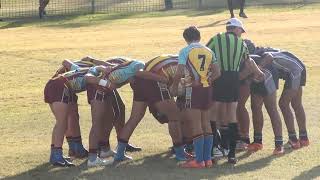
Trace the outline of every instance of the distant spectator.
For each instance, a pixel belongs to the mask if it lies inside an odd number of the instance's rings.
[[[173,8],[173,4],[172,0],[164,0],[165,4],[165,9],[168,10]]]
[[[0,1],[0,11],[2,6],[1,4],[1,0]],[[0,18],[0,21],[2,21],[4,20]]]
[[[46,13],[45,9],[49,2],[49,0],[39,0],[39,16],[41,20],[46,14]]]
[[[240,6],[240,11],[239,16],[244,18],[248,18],[246,14],[245,15],[244,10],[245,0],[228,0],[228,7],[230,12],[231,18],[234,18],[235,17],[233,11],[235,4],[234,6],[233,1],[235,1],[239,2]]]

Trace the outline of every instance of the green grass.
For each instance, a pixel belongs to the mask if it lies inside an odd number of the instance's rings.
[[[53,116],[50,111],[48,105],[43,102],[43,89],[47,81],[55,71],[64,58],[77,59],[89,54],[100,58],[112,56],[122,55],[145,60],[164,53],[176,53],[185,45],[181,35],[183,28],[191,24],[199,26],[202,33],[202,42],[206,43],[213,34],[224,31],[224,24],[229,15],[227,11],[205,10],[207,11],[186,10],[150,13],[141,13],[129,15],[97,15],[75,16],[68,18],[49,18],[44,21],[37,20],[0,22],[0,53],[1,57],[0,80],[0,163],[0,176],[10,179],[139,179],[288,179],[313,179],[320,178],[319,156],[320,152],[319,135],[319,114],[318,106],[320,88],[319,84],[320,64],[318,60],[318,53],[320,49],[320,26],[317,20],[320,16],[319,4],[299,7],[294,6],[258,8],[250,7],[247,12],[250,18],[244,21],[247,31],[245,36],[253,40],[260,45],[267,45],[286,49],[298,55],[305,63],[308,68],[308,80],[307,85],[304,89],[304,103],[307,115],[309,135],[312,143],[310,147],[287,153],[282,157],[272,157],[273,137],[269,118],[265,115],[264,141],[265,145],[264,150],[250,156],[244,153],[239,153],[240,161],[235,167],[227,165],[223,159],[213,169],[195,170],[189,170],[177,168],[174,160],[167,155],[168,148],[171,144],[166,125],[160,125],[148,113],[131,138],[132,143],[142,146],[143,152],[130,154],[136,159],[132,162],[126,162],[117,167],[111,167],[87,169],[85,160],[75,160],[77,167],[65,169],[52,167],[47,163],[49,154],[51,132],[54,122]],[[88,134],[91,122],[90,109],[86,101],[86,95],[82,92],[79,103],[81,120],[81,128],[85,146],[88,147]],[[131,89],[127,86],[119,90],[127,106],[127,117],[130,113],[132,94]],[[114,132],[111,137],[112,148],[116,145],[116,138]],[[63,146],[66,151],[68,146]]]

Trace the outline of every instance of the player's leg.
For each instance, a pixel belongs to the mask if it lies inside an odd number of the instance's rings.
[[[211,127],[210,122],[210,109],[206,110],[202,110],[201,113],[201,120],[202,130],[204,134],[204,149],[203,156],[205,163],[206,167],[208,168],[212,167],[213,163],[212,162],[212,156],[211,154],[214,141],[214,137],[213,136]]]
[[[303,105],[302,104],[302,87],[299,87],[297,94],[294,96],[291,102],[291,105],[295,113],[296,118],[299,129],[299,137],[300,145],[303,146],[307,146],[309,145],[309,141],[307,133],[306,122],[306,117]]]
[[[172,140],[174,147],[175,154],[178,161],[185,161],[186,159],[184,151],[184,144],[183,140],[182,129],[180,111],[177,106],[174,100],[173,99],[169,99],[167,100],[166,100],[155,103],[155,108],[160,112],[164,114],[165,114],[169,121],[168,124],[169,133],[172,139]]]
[[[71,104],[70,105],[70,110],[68,114],[68,126],[67,131],[65,135],[69,146],[69,151],[68,155],[71,157],[78,158],[83,158],[88,156],[88,152],[83,146],[82,141],[80,128],[79,117],[78,106],[76,102]]]
[[[281,119],[277,107],[277,103],[276,92],[273,93],[264,97],[264,103],[267,111],[271,120],[273,130],[275,138],[275,149],[273,153],[276,155],[282,154],[284,153],[283,144],[282,125]]]
[[[283,115],[284,119],[287,129],[289,138],[288,145],[294,149],[296,149],[300,148],[300,144],[297,138],[297,137],[294,125],[294,117],[292,112],[290,108],[290,105],[291,101],[296,94],[297,94],[297,90],[292,89],[284,88],[279,101],[279,106]]]
[[[53,129],[52,136],[52,144],[53,146],[51,150],[50,161],[51,164],[59,166],[72,166],[73,164],[69,162],[65,159],[63,157],[62,147],[64,138],[64,135],[67,129],[67,119],[69,110],[69,106],[67,103],[59,102],[54,102],[50,104],[49,103],[51,110],[52,111],[55,117],[56,121],[56,123]]]
[[[99,143],[103,137],[104,133],[103,132],[105,129],[104,124],[104,120],[106,109],[109,108],[107,103],[99,100],[94,99],[90,102],[91,106],[92,124],[89,136],[89,152],[87,165],[90,167],[108,165],[112,163],[111,161],[103,160],[98,157],[98,153]]]
[[[112,106],[112,100],[109,95],[107,97],[104,101],[106,105],[106,106],[103,117],[103,126],[104,128],[102,132],[101,133],[100,138],[98,144],[98,153],[100,158],[107,158],[112,156],[116,153],[111,149],[109,140],[110,138],[110,134],[114,125],[115,118],[114,114],[114,110]]]
[[[201,110],[197,109],[186,109],[182,112],[185,114],[186,120],[185,118],[183,122],[188,123],[188,127],[190,127],[189,131],[193,138],[193,142],[195,154],[195,159],[191,161],[181,164],[181,167],[188,168],[201,168],[205,167],[204,158],[204,136],[202,128],[201,119]]]
[[[246,103],[250,95],[250,88],[249,84],[245,83],[240,86],[240,87],[238,103],[237,110],[237,117],[239,125],[239,141],[237,144],[237,149],[242,150],[246,149],[248,145],[249,143],[250,145],[249,133],[250,121],[249,114],[246,108]]]
[[[118,136],[119,136],[122,128],[124,127],[125,123],[125,105],[122,100],[118,92],[119,91],[113,91],[113,95],[112,100],[113,107],[115,114],[114,125],[117,135]],[[128,144],[126,148],[126,151],[131,152],[141,151],[143,149],[140,147],[138,147],[129,143]]]
[[[256,94],[252,94],[251,97],[251,105],[252,115],[252,119],[254,130],[254,141],[248,146],[248,150],[252,152],[255,152],[262,149],[263,148],[262,139],[262,134],[263,124],[264,124],[262,108],[263,104],[263,97],[260,95]]]
[[[134,130],[140,122],[144,116],[146,111],[147,105],[148,104],[142,101],[135,101],[134,99],[132,106],[131,114],[129,119],[124,126],[121,131],[120,136],[118,136],[118,143],[117,152],[115,156],[115,160],[117,161],[121,161],[126,159],[125,152],[126,147],[131,136]]]
[[[54,80],[50,80],[46,85],[44,91],[44,98],[45,102],[49,104],[51,110],[55,117],[56,121],[55,125],[52,132],[51,152],[50,155],[50,163],[54,165],[63,166],[70,166],[74,165],[63,157],[63,153],[62,148],[64,138],[67,128],[67,119],[70,107],[69,105],[70,99],[70,93],[68,89],[64,85],[65,82],[59,79]]]

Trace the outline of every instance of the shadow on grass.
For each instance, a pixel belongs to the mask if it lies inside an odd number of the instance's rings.
[[[309,179],[318,179],[316,178],[320,177],[320,165],[318,166],[316,166],[309,170],[301,173],[300,175],[293,178],[293,180]]]
[[[229,19],[221,19],[223,20],[218,20],[212,23],[205,25],[204,25],[197,27],[201,29],[202,28],[216,27],[219,26],[224,26],[226,21]]]
[[[178,168],[175,160],[171,156],[170,151],[157,154],[143,157],[143,158],[132,161],[126,161],[115,165],[88,169],[86,165],[86,161],[82,160],[80,164],[75,167],[69,168],[60,168],[54,167],[47,163],[38,166],[30,170],[14,176],[3,178],[7,180],[19,179],[23,180],[30,179],[107,179],[172,179],[215,179],[223,176],[234,175],[261,169],[269,165],[273,159],[278,157],[272,155],[247,163],[234,166],[227,163],[223,163],[215,166],[213,168],[197,169],[186,169]],[[317,173],[316,171],[320,169],[317,167],[310,171],[310,173]],[[238,158],[240,159],[248,157],[247,152]],[[306,177],[303,174],[302,177]]]
[[[204,16],[216,14],[223,12],[226,9],[222,9],[207,9],[203,10],[191,9],[186,9],[163,11],[150,12],[130,13],[122,13],[100,14],[79,14],[75,15],[55,16],[50,16],[44,19],[35,18],[30,18],[10,19],[0,23],[0,29],[7,29],[20,27],[31,26],[49,27],[60,28],[76,28],[96,25],[109,23],[115,20],[123,19],[138,18],[162,17],[175,16],[184,16],[191,17]]]

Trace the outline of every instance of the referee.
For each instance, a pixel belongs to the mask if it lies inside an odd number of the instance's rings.
[[[245,31],[242,22],[236,18],[232,18],[226,23],[226,28],[227,32],[218,34],[210,39],[207,45],[216,55],[217,60],[220,66],[221,72],[221,76],[214,82],[213,91],[213,100],[217,108],[225,112],[219,121],[227,122],[228,124],[227,136],[229,140],[229,145],[228,162],[232,164],[236,164],[237,160],[235,157],[236,139],[238,132],[238,125],[236,117],[237,102],[239,95],[239,88],[240,84],[239,75],[240,65],[244,63],[249,66],[252,70],[256,67],[250,59],[248,50],[246,45],[241,36]],[[256,78],[260,78],[263,73],[259,70],[255,68],[254,71]],[[215,128],[215,125],[211,126]],[[215,129],[212,130],[215,132]]]

